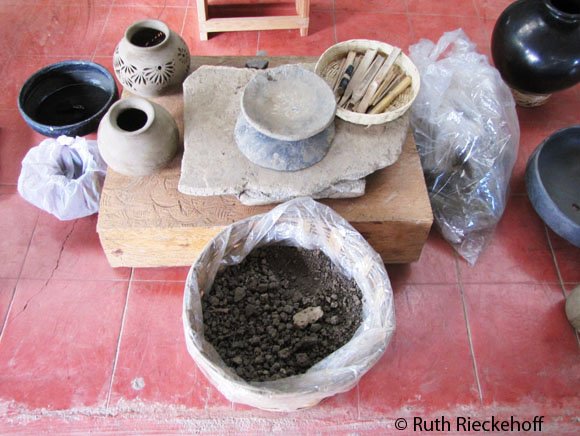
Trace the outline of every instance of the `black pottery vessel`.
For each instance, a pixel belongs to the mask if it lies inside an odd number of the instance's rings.
[[[495,64],[505,82],[511,87],[517,102],[523,106],[537,106],[544,103],[551,93],[573,86],[580,81],[580,0],[519,0],[508,6],[498,18],[492,36],[492,55]]]

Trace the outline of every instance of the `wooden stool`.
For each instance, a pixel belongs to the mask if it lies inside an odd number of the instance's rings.
[[[309,14],[310,0],[295,0],[297,15],[283,16],[247,17],[221,18],[214,18],[208,19],[208,0],[196,0],[197,4],[200,39],[203,41],[208,39],[208,33],[215,32],[262,30],[300,29],[300,36],[307,36],[309,23]]]

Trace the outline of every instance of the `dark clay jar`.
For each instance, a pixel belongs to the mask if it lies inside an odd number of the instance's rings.
[[[492,37],[492,54],[494,62],[506,83],[513,89],[522,93],[539,94],[547,94],[573,86],[580,81],[580,0],[520,0],[507,7],[497,20]]]

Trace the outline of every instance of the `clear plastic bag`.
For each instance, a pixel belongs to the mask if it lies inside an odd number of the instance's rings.
[[[412,125],[426,180],[436,224],[444,237],[472,266],[491,238],[494,229],[502,215],[507,201],[509,180],[517,154],[519,139],[519,126],[513,98],[509,89],[504,83],[496,69],[489,65],[487,57],[476,52],[475,47],[462,30],[458,29],[444,34],[436,44],[428,40],[422,40],[410,47],[410,56],[420,71],[422,86],[412,110]]]
[[[31,148],[23,160],[21,173],[18,180],[18,191],[23,198],[34,205],[54,215],[61,220],[70,220],[90,215],[97,212],[99,208],[100,195],[104,181],[107,166],[100,156],[96,141],[87,140],[79,137],[73,138],[65,136],[61,136],[56,139],[47,139],[41,142],[38,146]]]
[[[190,270],[185,287],[183,320],[187,347],[189,352],[201,370],[223,395],[233,402],[241,403],[267,410],[288,411],[314,406],[324,398],[351,389],[383,354],[395,329],[395,320],[392,288],[381,258],[358,232],[346,221],[331,209],[309,198],[298,198],[278,206],[268,213],[248,218],[230,225],[216,236],[204,249]],[[204,339],[204,334],[201,295],[210,290],[218,270],[226,266],[240,263],[255,247],[276,244],[322,250],[347,278],[354,278],[363,295],[362,323],[348,343],[310,368],[306,373],[273,381],[261,382],[245,382],[234,371],[227,367],[212,345]]]

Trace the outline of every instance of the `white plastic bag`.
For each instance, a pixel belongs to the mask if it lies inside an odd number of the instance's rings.
[[[436,44],[428,40],[422,40],[410,47],[410,56],[420,71],[422,87],[412,109],[412,125],[425,176],[436,223],[445,239],[472,265],[491,238],[494,229],[505,209],[509,181],[516,157],[519,140],[519,126],[513,97],[496,69],[489,65],[487,57],[476,52],[475,47],[462,30],[458,29],[444,34]]]
[[[18,181],[18,191],[23,198],[34,205],[54,215],[61,220],[70,220],[90,215],[98,211],[100,196],[107,168],[98,151],[97,142],[78,137],[74,138],[60,135],[56,140],[51,138],[43,141],[37,146],[30,149],[22,162],[22,168]]]
[[[351,389],[383,354],[395,329],[395,321],[392,288],[381,258],[358,232],[346,221],[331,209],[309,198],[298,198],[278,206],[268,213],[248,218],[230,225],[217,235],[204,249],[190,270],[185,287],[183,320],[187,347],[189,352],[201,370],[223,395],[233,402],[242,403],[267,410],[288,411],[314,406],[324,398]],[[348,343],[310,368],[306,373],[273,381],[259,382],[245,382],[231,369],[227,367],[212,345],[205,340],[204,333],[201,296],[210,290],[218,270],[226,266],[240,263],[255,247],[276,244],[322,250],[341,271],[344,275],[355,280],[363,295],[362,323]]]

